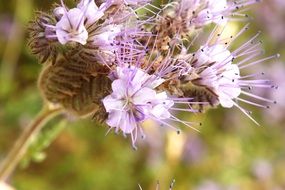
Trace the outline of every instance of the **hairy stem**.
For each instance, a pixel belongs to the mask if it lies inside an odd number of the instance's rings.
[[[36,136],[45,124],[51,119],[63,112],[62,108],[50,108],[50,109],[45,107],[36,117],[31,123],[28,127],[25,128],[21,135],[15,143],[5,159],[3,161],[0,166],[0,181],[5,181],[11,174],[17,166],[25,154],[34,136]]]

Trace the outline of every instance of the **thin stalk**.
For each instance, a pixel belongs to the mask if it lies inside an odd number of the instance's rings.
[[[45,107],[36,117],[30,124],[29,126],[25,128],[21,135],[15,143],[5,159],[3,161],[0,166],[0,181],[4,181],[8,179],[8,178],[12,173],[15,169],[25,154],[30,144],[32,139],[36,136],[45,124],[51,119],[63,112],[62,108],[50,108],[50,109]]]

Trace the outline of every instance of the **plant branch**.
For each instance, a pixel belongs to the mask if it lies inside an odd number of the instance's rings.
[[[10,151],[7,156],[2,162],[0,166],[0,181],[4,181],[8,179],[8,178],[15,169],[25,154],[34,136],[36,136],[45,124],[51,119],[63,112],[62,108],[47,108],[45,107],[36,117],[31,123],[28,127],[26,127]]]

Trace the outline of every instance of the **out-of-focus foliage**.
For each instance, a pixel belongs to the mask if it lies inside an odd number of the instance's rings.
[[[44,152],[43,152],[46,148],[50,146],[50,145],[55,139],[60,134],[67,124],[66,120],[63,120],[57,123],[51,125],[53,126],[48,127],[45,127],[37,136],[36,135],[29,146],[24,158],[21,160],[22,167],[27,167],[31,161],[39,162],[43,161],[46,157],[46,153]]]
[[[145,189],[155,189],[157,179],[160,183],[161,189],[167,189],[171,179],[176,178],[175,190],[195,189],[199,190],[234,189],[250,190],[254,189],[277,190],[285,189],[285,134],[283,122],[285,118],[284,112],[285,108],[284,97],[275,96],[280,104],[269,110],[255,110],[255,118],[261,123],[262,127],[256,126],[237,110],[222,109],[212,110],[203,116],[192,116],[204,123],[200,133],[184,128],[182,134],[177,136],[175,132],[155,127],[148,127],[154,123],[146,123],[147,139],[139,144],[139,149],[134,152],[128,140],[111,133],[105,136],[108,129],[87,119],[78,120],[58,118],[48,124],[42,136],[52,139],[57,135],[53,130],[50,134],[48,129],[56,127],[60,133],[47,149],[41,150],[51,143],[45,138],[40,137],[30,149],[26,158],[26,164],[31,159],[41,160],[40,164],[32,161],[25,169],[18,168],[10,183],[18,190],[82,190],[107,189],[118,190],[139,189],[138,183]],[[14,0],[16,1],[0,1],[0,84],[0,158],[4,157],[23,129],[41,109],[42,103],[36,83],[38,74],[41,67],[30,54],[26,44],[26,31],[27,23],[33,16],[34,10],[49,8],[53,1]],[[274,28],[263,17],[279,17],[278,30],[281,25],[284,33],[285,27],[284,14],[285,6],[282,0],[268,0],[256,6],[250,14],[259,21],[253,23],[247,35],[251,35],[259,30],[266,31],[262,36],[267,54],[278,52],[282,54],[285,48],[284,37],[276,39]],[[261,70],[279,82],[281,87],[284,82],[281,78],[285,76],[283,56],[275,71],[269,68],[273,67],[272,63],[262,66]],[[234,23],[234,27],[241,27],[244,23]],[[285,88],[280,88],[276,93],[283,92]],[[272,10],[259,14],[264,9]],[[245,34],[244,39],[248,38]]]

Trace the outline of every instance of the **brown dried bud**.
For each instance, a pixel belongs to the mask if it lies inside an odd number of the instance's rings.
[[[55,32],[51,28],[47,27],[52,25],[56,22],[55,18],[47,13],[42,12],[38,11],[34,20],[30,22],[28,29],[29,33],[29,40],[28,45],[30,48],[32,53],[37,56],[41,64],[42,63],[43,63],[50,59],[54,62],[56,58],[57,54],[56,46],[55,46],[57,41],[55,36]]]
[[[107,113],[105,112],[104,107],[101,101],[106,95],[110,94],[111,88],[111,80],[107,76],[108,70],[104,67],[96,63],[92,64],[81,62],[71,58],[67,60],[66,58],[61,57],[57,59],[55,64],[50,64],[45,67],[40,75],[38,84],[44,98],[50,103],[60,105],[65,108],[67,112],[77,116],[87,116],[91,114],[95,114],[94,117],[97,121],[103,121],[107,118]]]

